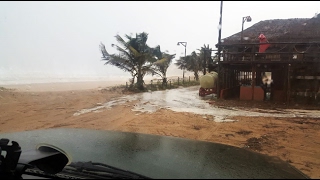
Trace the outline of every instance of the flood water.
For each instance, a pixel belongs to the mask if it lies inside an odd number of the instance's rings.
[[[297,110],[291,109],[281,110],[277,110],[249,109],[239,109],[231,107],[229,108],[223,108],[212,105],[211,106],[208,102],[214,98],[212,94],[205,97],[200,97],[198,94],[199,86],[193,86],[193,87],[173,89],[169,90],[148,92],[124,96],[119,98],[116,98],[110,101],[97,104],[97,106],[87,109],[82,109],[78,111],[73,115],[77,116],[86,113],[94,112],[98,112],[102,111],[107,108],[111,108],[118,105],[122,105],[128,102],[135,102],[135,104],[131,110],[137,112],[137,115],[144,113],[151,113],[155,112],[160,109],[169,109],[176,112],[187,112],[196,114],[203,115],[203,118],[216,121],[217,122],[231,122],[236,121],[231,118],[234,116],[248,116],[279,117],[320,117],[320,111],[312,110]]]

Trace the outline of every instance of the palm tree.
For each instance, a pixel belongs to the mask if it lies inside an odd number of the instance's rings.
[[[147,45],[148,33],[143,32],[138,34],[134,37],[128,36],[130,35],[125,35],[127,41],[123,40],[122,36],[117,35],[115,36],[117,41],[120,45],[111,44],[120,52],[117,54],[109,54],[106,50],[104,44],[100,43],[100,49],[103,55],[102,60],[106,61],[105,65],[109,64],[117,67],[125,71],[130,73],[132,77],[132,85],[134,85],[135,78],[137,78],[137,88],[140,90],[144,90],[144,83],[143,79],[146,74],[154,71],[152,68],[153,63],[158,60],[155,55],[160,47],[151,48]]]
[[[191,56],[189,60],[190,61],[187,61],[189,65],[188,66],[188,70],[193,72],[196,80],[198,81],[199,79],[199,71],[201,71],[202,67],[201,69],[202,62],[200,57],[199,54],[197,54],[194,50],[191,54]]]
[[[200,71],[202,66],[202,62],[200,58],[199,54],[198,54],[194,51],[191,53],[192,54],[185,57],[182,57],[176,61],[175,65],[176,65],[181,69],[183,68],[189,71],[193,72],[196,80],[199,80],[199,76],[198,72]]]
[[[176,60],[176,61],[175,65],[178,66],[179,69],[184,70],[182,69],[187,69],[187,60],[186,62],[187,57],[180,57],[180,59]]]
[[[163,80],[162,85],[165,86],[167,85],[167,79],[166,75],[168,67],[169,67],[172,62],[172,61],[175,57],[175,54],[169,54],[165,52],[163,52],[159,51],[161,52],[156,54],[157,58],[161,60],[154,63],[155,73],[153,74],[158,74]]]
[[[209,65],[212,66],[213,61],[211,57],[212,52],[212,48],[209,48],[209,45],[206,46],[204,43],[204,46],[197,50],[201,51],[199,55],[202,62],[202,70],[201,70],[205,76],[206,72],[206,69]]]

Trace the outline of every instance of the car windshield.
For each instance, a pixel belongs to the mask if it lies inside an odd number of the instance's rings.
[[[191,168],[191,164],[198,164],[198,168],[189,171],[189,177],[210,178],[204,164],[213,163],[215,159],[205,160],[196,155],[177,163],[177,158],[183,156],[182,152],[203,153],[200,145],[191,150],[188,146],[176,147],[181,154],[175,154],[176,150],[171,141],[159,141],[160,146],[150,143],[152,151],[144,145],[148,138],[135,139],[135,135],[107,135],[114,138],[104,139],[97,135],[99,131],[124,132],[173,138],[203,142],[218,143],[277,158],[290,165],[311,178],[320,178],[320,35],[319,1],[274,2],[270,1],[213,1],[159,2],[153,1],[61,2],[1,1],[0,9],[0,137],[18,142],[23,152],[41,143],[51,144],[65,150],[72,158],[71,162],[91,162],[100,163],[149,177],[184,177],[173,173],[180,173],[179,163],[184,163],[184,168]],[[171,154],[172,158],[161,161],[159,153]]]

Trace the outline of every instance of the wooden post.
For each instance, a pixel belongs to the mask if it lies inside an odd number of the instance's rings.
[[[255,84],[256,79],[255,81],[256,67],[255,63],[252,67],[252,100],[254,100],[254,92],[255,86],[256,82]]]
[[[255,45],[252,45],[252,49],[251,54],[252,52],[251,61],[255,61]]]
[[[288,64],[288,69],[287,67],[288,71],[287,73],[288,73],[287,77],[288,75],[287,82],[288,80],[287,85],[287,106],[290,101],[291,87],[290,81],[290,77],[291,73],[290,74],[291,68],[291,64]]]

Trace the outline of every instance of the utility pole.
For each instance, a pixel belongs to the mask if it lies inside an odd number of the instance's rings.
[[[220,70],[221,66],[220,62],[221,54],[221,37],[222,21],[222,13],[223,1],[221,1],[220,6],[220,13],[219,28],[218,44],[218,77],[217,92],[217,98],[220,98],[220,81],[222,74],[221,76]]]

